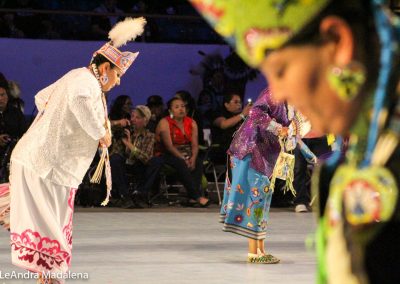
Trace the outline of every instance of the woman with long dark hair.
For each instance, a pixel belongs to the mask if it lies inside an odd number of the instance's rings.
[[[320,179],[315,185],[319,200],[319,226],[318,231],[319,283],[400,283],[400,273],[398,262],[400,255],[400,197],[399,188],[400,150],[399,146],[400,128],[400,105],[398,88],[400,80],[400,21],[390,10],[385,1],[375,0],[352,0],[277,1],[273,4],[269,1],[210,1],[192,0],[196,6],[218,30],[234,44],[240,56],[249,64],[260,69],[268,80],[274,97],[278,100],[286,100],[308,118],[316,131],[350,136],[346,159],[341,162],[336,154],[316,172]]]

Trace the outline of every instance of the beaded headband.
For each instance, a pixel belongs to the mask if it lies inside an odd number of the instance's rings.
[[[205,18],[217,32],[225,38],[227,42],[235,48],[237,52],[246,63],[254,67],[259,66],[264,57],[266,50],[271,50],[279,48],[311,21],[331,0],[189,0],[193,5]]]

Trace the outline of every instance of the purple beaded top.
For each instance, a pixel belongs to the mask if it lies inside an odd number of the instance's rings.
[[[271,176],[278,156],[280,151],[280,146],[278,138],[272,131],[267,129],[273,119],[282,126],[289,126],[290,122],[287,116],[287,110],[284,103],[277,103],[272,100],[270,91],[268,88],[263,90],[252,108],[247,118],[235,135],[228,151],[229,154],[242,160],[247,154],[252,154],[250,167],[269,177]]]

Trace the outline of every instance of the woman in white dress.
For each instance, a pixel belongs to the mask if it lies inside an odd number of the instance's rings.
[[[72,238],[72,222],[75,192],[82,180],[98,148],[104,153],[99,172],[106,163],[106,176],[109,171],[107,147],[112,143],[107,112],[105,93],[120,83],[120,78],[134,61],[139,53],[122,52],[117,48],[142,33],[145,23],[144,17],[136,19],[128,19],[114,27],[108,35],[111,40],[94,53],[89,66],[72,70],[36,95],[35,100],[39,113],[32,125],[16,146],[11,156],[10,194],[11,200],[9,224],[5,213],[1,221],[10,228],[11,236],[12,260],[13,264],[41,275],[40,283],[63,283],[71,262]],[[0,191],[0,196],[7,197],[6,191]],[[0,208],[0,213],[7,210]]]

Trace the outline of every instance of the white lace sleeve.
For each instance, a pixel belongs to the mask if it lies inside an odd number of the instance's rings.
[[[41,112],[44,108],[47,101],[48,101],[51,94],[53,92],[56,85],[54,82],[53,84],[52,84],[38,92],[35,97],[35,104],[39,112]]]
[[[104,109],[102,104],[101,97],[91,92],[92,90],[89,88],[77,88],[69,97],[69,106],[72,112],[78,121],[83,130],[90,136],[95,140],[98,140],[104,136],[106,132],[104,125],[105,125],[105,118]]]

